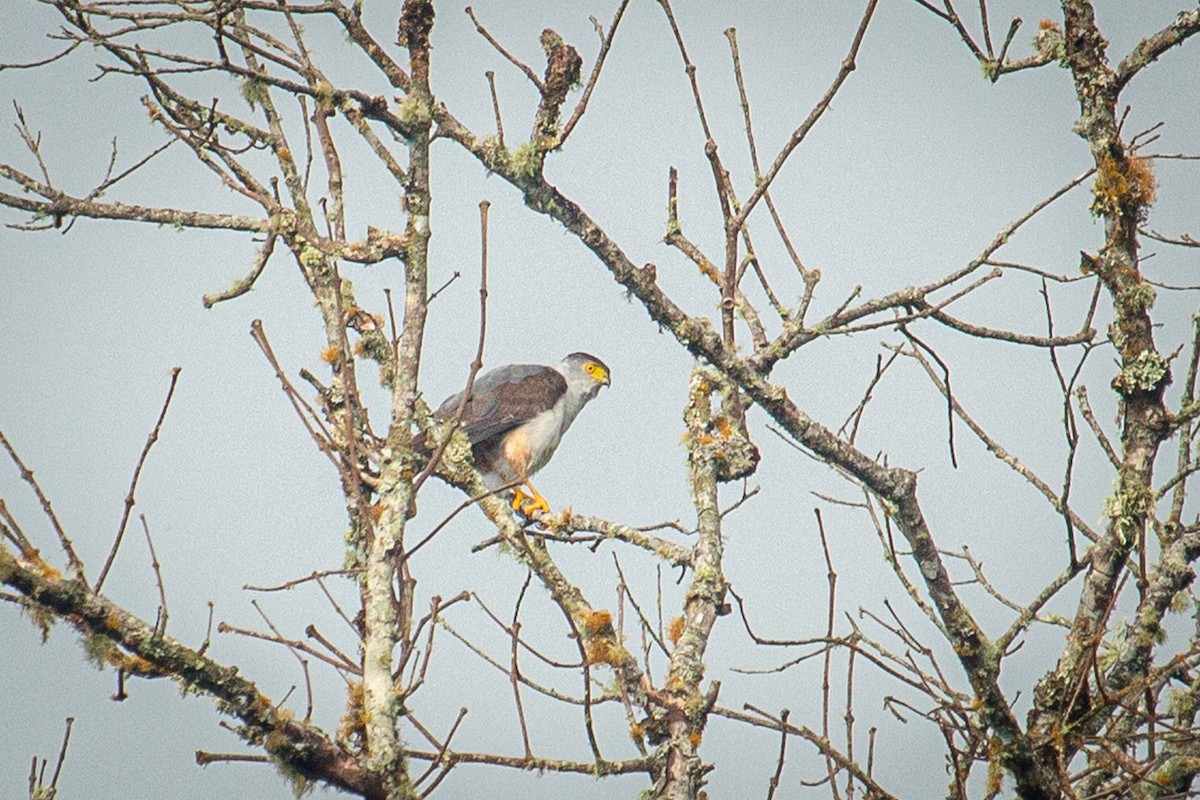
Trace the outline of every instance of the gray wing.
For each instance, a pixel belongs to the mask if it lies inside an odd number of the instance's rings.
[[[566,379],[555,368],[539,365],[518,364],[500,367],[477,378],[474,384],[462,418],[462,427],[472,444],[490,439],[521,425],[543,412],[551,409],[567,389]],[[461,392],[446,399],[434,414],[437,418],[446,419],[453,418],[461,397]]]

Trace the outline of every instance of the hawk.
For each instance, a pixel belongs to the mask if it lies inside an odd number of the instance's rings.
[[[610,369],[599,359],[586,353],[574,352],[556,366],[516,364],[499,367],[477,377],[463,412],[461,425],[471,443],[475,467],[491,491],[514,488],[512,507],[526,516],[550,510],[548,503],[529,481],[530,477],[548,463],[565,433],[584,406],[597,395],[602,387],[610,385]],[[435,418],[446,420],[454,417],[462,396],[461,392],[446,399],[434,413]]]

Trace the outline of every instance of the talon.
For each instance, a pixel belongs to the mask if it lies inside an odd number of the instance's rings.
[[[551,510],[547,500],[530,484],[525,484],[531,494],[524,493],[520,487],[514,492],[513,509],[527,517],[531,517],[536,513],[550,514]]]

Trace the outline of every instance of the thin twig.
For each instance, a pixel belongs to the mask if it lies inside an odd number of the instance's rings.
[[[305,634],[310,638],[315,640],[343,662],[351,665],[355,664],[354,660],[335,645],[318,630],[315,625],[311,624],[305,627]],[[355,632],[361,639],[361,633],[355,628]]]
[[[740,229],[757,203],[765,194],[793,151],[803,140],[829,107],[842,85],[856,67],[856,58],[866,32],[874,13],[878,0],[869,0],[861,18],[850,48],[834,80],[803,122],[797,127],[743,205],[733,224],[735,229]]]
[[[607,34],[601,30],[601,44],[593,69],[585,85],[581,96],[573,111],[571,116],[563,127],[558,139],[559,148],[565,142],[585,112],[592,93],[598,82],[604,63],[612,44],[615,33],[630,0],[622,0],[615,14]],[[593,17],[593,22],[600,31],[599,25]]]
[[[1088,424],[1110,463],[1113,467],[1119,469],[1121,465],[1121,461],[1110,440],[1102,428],[1091,407],[1089,400],[1086,386],[1080,384],[1075,390],[1076,397],[1083,417]]]
[[[329,603],[336,613],[345,623],[354,632],[361,637],[361,630],[355,624],[342,608],[335,598],[322,577],[318,575],[316,582]]]
[[[712,708],[712,714],[729,719],[772,730],[776,730],[786,734],[799,736],[812,744],[822,753],[827,753],[837,762],[839,767],[848,771],[866,788],[869,796],[878,800],[897,800],[896,796],[886,790],[857,764],[851,762],[828,741],[807,727],[799,726],[780,720],[750,704],[745,704],[746,711],[754,711],[754,715],[736,711],[718,705]]]
[[[509,628],[511,656],[510,669],[510,680],[516,706],[524,750],[525,757],[529,760],[533,757],[523,703],[521,697],[519,679],[520,671],[518,659],[521,622],[519,621],[520,609],[532,579],[532,572],[527,570],[525,579],[514,606],[512,622]]]
[[[731,27],[725,30],[730,46],[735,78],[743,114],[745,132],[750,156],[756,182],[760,180],[762,175],[753,128],[749,98],[745,86],[739,48],[735,29]],[[796,250],[768,191],[763,194],[775,228],[789,256],[805,283],[805,293],[795,317],[799,320],[803,319],[819,276],[805,268]],[[789,314],[779,301],[766,280],[756,258],[753,262],[756,273],[769,301],[782,319],[788,320]],[[743,233],[748,234],[748,229],[743,227]]]
[[[911,333],[907,328],[902,326],[900,330],[914,345],[924,351],[941,367],[943,376],[944,393],[946,401],[947,425],[949,453],[952,465],[956,470],[958,466],[955,447],[954,431],[954,398],[949,367],[931,347]]]
[[[270,758],[264,755],[231,753],[213,753],[201,750],[196,750],[195,755],[196,765],[203,766],[213,763],[223,762],[262,763],[270,763]]]
[[[495,83],[495,72],[490,70],[485,73],[489,86],[495,118],[497,134],[497,140],[500,148],[504,149],[505,146],[503,122]]]
[[[833,567],[822,516],[819,508],[814,508],[815,515],[827,571],[828,590],[827,595],[826,640],[833,640],[836,613],[836,600],[837,574]],[[826,740],[830,739],[830,679],[832,664],[832,648],[825,648],[824,653],[822,671],[822,735]],[[832,757],[827,752],[825,756],[827,778],[834,800],[841,800],[836,778],[838,769]],[[786,718],[781,721],[786,724]]]
[[[507,60],[523,72],[538,89],[541,94],[545,88],[540,78],[530,67],[512,55],[496,40],[478,20],[472,8],[468,6],[465,11],[475,26],[476,30]]]
[[[989,57],[994,57],[994,52],[990,29],[987,7],[987,0],[979,0],[981,23],[986,51]]]
[[[50,501],[43,491],[34,474],[24,463],[7,437],[0,430],[0,442],[17,468],[22,479],[30,485],[52,527],[76,577],[82,580],[84,576],[84,566],[53,509]],[[15,524],[14,520],[9,524]]]
[[[353,477],[347,473],[333,445],[332,435],[310,404],[301,396],[283,370],[266,336],[261,320],[256,319],[251,322],[251,334],[272,367],[286,395],[309,434],[320,450],[338,470],[347,484],[351,484]]]
[[[0,497],[0,534],[11,541],[21,552],[23,558],[30,560],[40,558],[39,550],[33,545],[9,510],[5,501]]]
[[[8,63],[0,63],[0,71],[12,70],[34,69],[48,65],[57,61],[65,57],[70,54],[83,43],[81,40],[76,40],[64,49],[46,58],[30,62]]]
[[[851,426],[847,441],[854,445],[861,422],[867,406],[873,397],[873,393],[885,373],[898,357],[898,353],[893,352],[884,364],[881,354],[876,356],[875,372],[864,393],[862,399],[837,432],[839,436],[843,434],[847,426]]]
[[[218,303],[241,296],[249,292],[262,273],[273,252],[277,236],[273,230],[268,235],[248,275],[235,281],[229,288],[221,291],[204,295],[202,301],[205,308],[211,308]]]
[[[482,368],[487,326],[488,268],[488,214],[490,202],[482,199],[479,204],[481,238],[480,251],[481,266],[480,271],[479,306],[480,311],[476,354],[471,364],[466,384],[461,393],[448,429],[440,442],[431,455],[426,466],[413,482],[412,491],[414,496],[438,466],[454,432],[460,424],[468,406],[472,401],[472,391],[477,375]],[[423,541],[418,546],[431,538],[432,534]]]
[[[151,558],[151,563],[160,599],[160,609],[155,628],[156,635],[164,635],[167,629],[169,615],[168,610],[164,582],[162,577],[160,564],[158,560],[145,514],[139,515]]]
[[[423,800],[436,788],[458,761],[454,759],[446,759],[445,755],[457,730],[468,712],[467,708],[461,706],[455,720],[440,747],[436,758],[430,759],[430,765],[425,772],[414,782],[414,786],[418,786],[441,764],[441,771],[432,784],[424,790],[420,796]]]
[[[48,797],[53,798],[62,769],[65,762],[68,750],[71,733],[75,719],[74,717],[67,717],[65,723],[65,729],[63,739],[58,756],[54,773],[52,777],[49,789],[51,790]]]
[[[256,600],[251,600],[251,604],[280,642],[284,644],[298,661],[300,663],[305,680],[307,703],[306,715],[303,720],[307,724],[311,719],[313,704],[312,684],[308,667],[308,663],[282,634],[269,618]],[[281,707],[286,701],[286,697],[278,703]]]
[[[788,737],[786,730],[786,726],[790,715],[790,710],[785,708],[781,710],[779,717],[781,723],[780,734],[780,746],[775,771],[769,781],[768,788],[767,800],[773,800],[776,791],[779,785],[785,761]]]
[[[270,586],[263,586],[244,584],[241,588],[246,591],[271,592],[290,590],[306,582],[319,580],[325,577],[338,575],[353,576],[361,573],[361,568],[353,569],[340,569],[316,571],[307,576],[290,580],[278,585]]]
[[[638,604],[624,574],[619,558],[615,552],[612,556],[618,575],[618,587],[623,587],[624,595],[636,613],[643,629],[658,647],[664,656],[670,657],[670,649],[665,644],[661,635],[661,631],[657,632],[648,619]]]
[[[103,567],[93,587],[93,591],[99,593],[112,566],[123,538],[132,509],[135,503],[135,491],[142,470],[150,450],[157,440],[174,394],[181,368],[175,366],[171,371],[169,389],[156,422],[146,441],[136,465],[124,503],[123,515],[115,538]]]
[[[456,270],[451,275],[445,282],[430,294],[426,301],[427,305],[432,303],[441,293],[461,277],[461,272]],[[395,329],[394,320],[394,313],[393,316],[393,329]]]
[[[282,645],[289,649],[298,659],[302,660],[294,651],[303,652],[328,664],[336,669],[345,671],[354,675],[361,675],[361,667],[343,658],[336,659],[302,642],[277,635],[268,634],[231,625],[225,622],[220,622],[217,627],[218,633],[230,633]]]

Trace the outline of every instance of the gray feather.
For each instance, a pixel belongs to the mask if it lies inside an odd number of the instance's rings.
[[[462,417],[462,428],[473,445],[500,435],[523,424],[539,414],[550,409],[567,390],[567,382],[559,371],[551,367],[539,365],[517,364],[497,368],[477,377]],[[453,418],[461,398],[461,392],[446,399],[434,414],[441,419]]]

